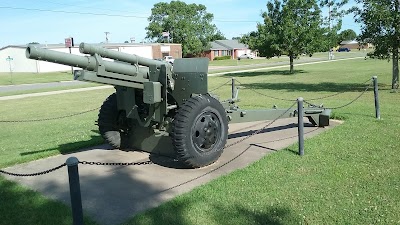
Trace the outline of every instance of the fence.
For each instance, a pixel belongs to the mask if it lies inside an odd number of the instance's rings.
[[[83,224],[82,198],[80,188],[79,171],[78,164],[87,165],[118,166],[140,166],[153,164],[150,160],[139,162],[118,163],[112,162],[96,162],[80,161],[75,157],[71,157],[66,160],[66,162],[56,167],[44,171],[27,174],[19,174],[0,170],[0,173],[12,176],[37,176],[47,174],[67,166],[68,171],[70,194],[73,222],[74,225],[79,225]],[[276,121],[279,119],[297,104],[298,130],[298,154],[303,157],[304,153],[304,123],[303,104],[307,103],[312,106],[327,109],[336,109],[345,107],[350,105],[359,99],[363,95],[366,93],[371,86],[371,83],[360,95],[348,103],[341,106],[333,107],[329,108],[329,107],[318,106],[308,101],[332,97],[342,93],[337,93],[323,97],[306,100],[299,96],[296,100],[285,99],[269,96],[273,98],[288,101],[293,101],[293,104],[283,113],[275,119],[269,122],[261,128],[233,143],[226,146],[222,149],[226,149],[240,143],[249,138],[261,132],[272,125]],[[380,113],[378,91],[378,81],[376,76],[372,77],[374,92],[375,114],[376,119],[380,119]],[[72,115],[62,116],[56,118],[23,120],[14,120],[10,121],[2,120],[1,123],[24,122],[35,122],[47,120],[60,119],[82,114],[88,112],[95,110],[93,109],[81,113],[77,113]],[[186,184],[209,174],[223,167],[242,155],[249,149],[247,148],[235,157],[227,162],[208,172],[200,176],[178,185],[180,186]],[[231,87],[232,99],[238,99],[238,89],[235,84],[240,82],[233,78],[231,80]],[[213,91],[229,83],[229,81],[215,89]],[[364,83],[370,82],[372,80],[370,79]],[[174,159],[172,160],[176,161],[178,160]]]

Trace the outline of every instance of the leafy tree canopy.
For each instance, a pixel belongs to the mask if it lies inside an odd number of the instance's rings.
[[[400,35],[400,4],[399,0],[355,0],[359,4],[363,6],[359,8],[356,7],[351,10],[355,13],[355,18],[356,22],[360,22],[362,25],[361,33],[359,37],[360,41],[369,42],[375,46],[374,52],[369,53],[369,57],[389,60],[392,59],[393,66],[392,77],[392,89],[398,89],[399,85],[399,65],[398,67],[399,59]]]
[[[184,56],[191,55],[200,55],[205,50],[210,48],[209,42],[218,39],[226,39],[223,35],[212,22],[213,18],[213,14],[206,12],[206,6],[199,4],[186,4],[185,2],[177,1],[171,1],[170,3],[162,2],[155,4],[151,11],[152,11],[151,15],[148,19],[150,23],[146,28],[147,32],[147,38],[151,39],[157,42],[166,42],[167,39],[162,36],[162,32],[169,32],[169,42],[178,43],[182,43],[182,51]]]
[[[342,41],[340,41],[340,35],[338,35],[338,33],[341,29],[342,25],[342,18],[347,12],[347,11],[343,9],[343,6],[348,3],[348,0],[320,0],[318,5],[322,8],[320,9],[325,8],[328,12],[328,14],[323,17],[323,26],[327,28],[323,39],[326,43],[325,42],[324,46],[329,46],[328,49],[329,49],[334,46],[335,46]],[[326,49],[322,49],[320,50],[326,51]]]
[[[313,54],[324,44],[323,35],[327,33],[327,30],[322,28],[322,22],[321,11],[317,0],[275,0],[267,3],[267,11],[262,13],[264,23],[257,26],[257,31],[251,32],[243,36],[241,42],[248,44],[251,49],[259,51],[260,55],[265,56],[268,58],[285,54],[289,55],[290,61],[290,72],[293,73],[293,60],[303,53]]]
[[[338,43],[338,44],[343,41],[351,40],[355,40],[357,37],[357,36],[356,32],[351,29],[347,29],[343,31],[339,34]]]

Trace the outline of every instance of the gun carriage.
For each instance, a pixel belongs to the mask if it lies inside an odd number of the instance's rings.
[[[284,118],[297,116],[296,110],[290,111],[283,109],[253,110],[242,110],[236,105],[238,92],[232,99],[221,102],[209,93],[207,80],[208,66],[208,58],[175,59],[173,66],[169,63],[141,57],[134,55],[106,49],[98,46],[85,43],[81,43],[79,47],[80,52],[87,55],[83,56],[73,55],[40,48],[34,45],[29,45],[26,50],[26,58],[41,60],[82,68],[74,71],[74,79],[82,81],[113,85],[116,91],[105,100],[100,109],[97,121],[100,133],[109,144],[118,149],[132,149],[172,156],[176,156],[188,166],[195,168],[208,165],[216,161],[222,153],[228,137],[228,123],[235,123],[276,119],[280,115]],[[309,108],[304,110],[305,114],[315,126],[329,126],[329,113],[320,108]]]

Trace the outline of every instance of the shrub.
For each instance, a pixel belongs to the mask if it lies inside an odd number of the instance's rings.
[[[224,60],[231,59],[231,56],[227,55],[228,56],[218,56],[213,59],[215,60]]]

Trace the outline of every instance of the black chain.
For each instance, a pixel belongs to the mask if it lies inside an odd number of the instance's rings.
[[[228,81],[217,87],[209,91],[212,92],[222,87],[231,81],[229,81],[228,79]]]
[[[225,146],[223,149],[225,149],[231,147],[244,141],[248,139],[253,136],[258,134],[267,128],[279,119],[281,118],[294,107],[297,103],[298,102],[294,102],[288,109],[276,118],[267,124],[263,127],[257,130],[251,134],[235,142]]]
[[[203,155],[208,155],[218,151],[221,151],[228,148],[238,144],[252,137],[253,136],[258,134],[267,128],[279,119],[281,118],[288,112],[293,108],[293,106],[297,104],[297,102],[294,102],[288,109],[276,118],[263,127],[250,134],[235,142],[225,146],[221,149],[219,149],[215,151],[211,151],[203,153],[200,154]]]
[[[97,110],[101,107],[99,107],[85,111],[73,114],[63,116],[48,118],[39,119],[21,120],[0,120],[0,123],[12,123],[29,122],[36,122],[47,121],[61,119],[67,118],[80,115]]]
[[[340,92],[330,95],[316,98],[308,99],[310,101],[315,100],[319,100],[328,98],[336,96],[347,92],[342,91],[344,92]],[[369,78],[369,79],[362,83],[360,84],[365,84],[371,81],[372,79],[373,78]]]
[[[94,165],[111,166],[134,166],[147,165],[152,164],[154,163],[150,160],[146,160],[148,161],[136,162],[123,163],[121,162],[102,162],[84,161],[79,161],[80,164],[87,165]]]
[[[253,91],[253,92],[266,97],[278,100],[287,101],[289,101],[292,102],[297,100],[289,99],[280,98],[276,97],[267,95],[257,91],[251,88],[249,90]],[[242,83],[236,79],[235,79],[239,84],[243,85],[243,83]]]
[[[267,95],[257,91],[251,88],[249,90],[253,91],[254,92],[263,96],[278,100],[287,101],[295,101],[297,100],[289,99],[280,98],[276,97]],[[336,93],[329,95],[316,98],[307,99],[310,101],[315,100],[320,100],[332,97],[337,96],[341,94],[345,93],[347,92],[340,92]],[[371,78],[366,81],[361,84],[364,84],[371,81]],[[244,85],[241,82],[236,79],[235,79],[238,83]]]
[[[0,170],[0,173],[6,174],[6,175],[22,177],[29,176],[37,176],[47,174],[54,171],[59,169],[67,165],[65,164],[67,163],[64,163],[56,167],[40,172],[28,174],[21,174],[9,172],[2,170]]]
[[[350,105],[356,101],[364,95],[372,85],[371,83],[361,94],[354,99],[350,101],[351,102],[345,104],[341,106],[335,107],[322,107],[312,103],[305,100],[303,101],[306,103],[314,107],[320,108],[323,109],[338,109],[343,108]]]

